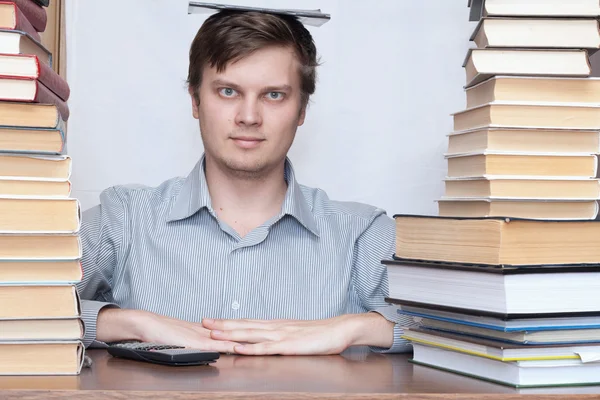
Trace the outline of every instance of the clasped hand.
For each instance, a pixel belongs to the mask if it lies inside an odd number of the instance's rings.
[[[355,321],[350,315],[321,320],[311,321],[281,320],[226,320],[204,319],[202,323],[203,327],[210,330],[210,338],[215,340],[239,343],[233,347],[235,353],[245,355],[269,355],[274,354],[291,355],[338,354],[352,344]]]

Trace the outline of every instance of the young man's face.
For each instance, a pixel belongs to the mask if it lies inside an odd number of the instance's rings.
[[[199,121],[207,162],[215,163],[239,175],[251,177],[259,177],[272,169],[281,165],[293,141],[297,127],[304,123],[304,111],[301,100],[299,63],[292,49],[283,47],[269,47],[257,51],[246,57],[226,67],[225,71],[218,73],[215,68],[206,67],[203,72],[202,81],[199,91],[200,105],[193,101],[193,114]]]

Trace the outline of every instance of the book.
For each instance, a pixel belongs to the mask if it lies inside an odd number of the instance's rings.
[[[581,103],[600,104],[600,79],[595,77],[583,78],[549,77],[501,76],[494,76],[476,85],[470,87],[465,90],[466,98],[466,108],[470,109],[492,103],[503,104],[514,102],[524,105],[533,103],[542,104],[576,104]]]
[[[583,363],[578,360],[552,360],[503,362],[488,358],[425,345],[418,343],[413,343],[413,358],[409,361],[418,365],[422,365],[503,385],[520,388],[551,387],[586,385],[600,385],[600,363]]]
[[[8,152],[23,153],[40,156],[45,154],[50,155],[60,155],[64,150],[66,139],[64,124],[61,120],[58,127],[49,129],[45,128],[0,127],[0,151],[4,153]]]
[[[28,180],[6,179],[0,178],[0,195],[5,196],[18,198],[19,197],[45,197],[68,198],[71,193],[71,183],[67,180],[63,181],[49,180]]]
[[[43,128],[57,128],[61,122],[68,120],[63,115],[61,119],[61,114],[57,106],[53,104],[9,102],[0,102],[0,127],[20,127]]]
[[[0,96],[5,100],[11,100],[9,93],[18,93],[20,86],[24,86],[25,90],[29,88],[32,82],[38,82],[42,84],[63,102],[68,100],[70,93],[70,88],[66,81],[61,77],[49,66],[45,64],[35,55],[8,55],[0,54],[0,86]]]
[[[476,44],[477,48],[545,48],[554,49],[559,48],[574,49],[600,49],[600,33],[597,19],[539,18],[484,18],[479,21],[470,39]]]
[[[456,263],[464,263],[490,265],[518,265],[595,264],[600,263],[600,221],[587,220],[581,221],[566,221],[532,220],[507,217],[473,218],[464,218],[409,214],[394,214],[396,226],[396,255],[401,258]]]
[[[43,46],[40,42],[35,40],[32,36],[25,32],[21,31],[2,29],[0,29],[0,53],[4,54],[21,55],[31,54],[37,56],[40,61],[48,66],[52,67],[52,55],[47,48]]]
[[[0,232],[5,233],[75,233],[79,231],[81,220],[81,214],[79,201],[74,198],[58,198],[50,197],[46,198],[38,197],[16,197],[0,196]]]
[[[84,356],[84,348],[82,341],[47,341],[43,342],[39,341],[18,341],[4,342],[0,341],[0,375],[76,375],[80,373],[83,364]]]
[[[82,256],[82,244],[78,235],[74,234],[16,234],[0,234],[0,260],[5,261],[25,261],[29,262],[37,260],[79,260]]]
[[[4,29],[22,31],[28,33],[35,41],[41,42],[41,37],[25,16],[20,9],[14,2],[0,1],[0,28]]]
[[[470,9],[469,21],[476,21],[483,17],[495,16],[512,17],[546,17],[550,16],[559,17],[595,17],[600,16],[600,6],[596,0],[568,0],[570,1],[558,0],[524,1],[518,0],[469,0],[468,5]]]
[[[34,284],[42,282],[46,284],[65,284],[63,283],[75,284],[81,281],[83,277],[81,265],[79,259],[65,260],[58,259],[54,260],[20,260],[0,261],[0,284],[12,284],[16,285],[23,284]]]
[[[497,75],[544,76],[587,77],[591,75],[592,70],[588,59],[589,55],[586,49],[533,49],[511,48],[500,49],[494,48],[469,48],[463,64],[466,76],[466,82],[465,87],[469,87]]]
[[[522,153],[583,153],[596,154],[600,152],[600,133],[596,130],[549,129],[525,128],[482,127],[469,130],[453,132],[448,135],[448,154],[482,153],[489,152]]]
[[[10,0],[15,3],[22,12],[26,19],[30,22],[34,29],[38,32],[44,32],[46,28],[48,20],[46,10],[31,0]]]
[[[595,178],[597,171],[598,162],[596,154],[572,153],[517,153],[485,151],[477,153],[460,153],[446,154],[447,166],[447,175],[452,178],[504,176],[519,177],[564,177]]]
[[[41,155],[7,154],[0,154],[0,176],[2,179],[25,180],[42,180],[65,181],[70,179],[72,171],[72,160],[70,156],[66,155],[45,156]]]
[[[460,263],[438,263],[422,260],[393,259],[381,261],[387,266],[389,285],[389,297],[396,300],[451,307],[460,309],[469,308],[498,315],[510,315],[528,318],[535,316],[567,316],[600,315],[600,297],[596,296],[600,274],[600,265],[568,266],[526,266],[516,267],[464,265]]]
[[[594,200],[568,199],[544,200],[533,199],[479,198],[450,197],[444,196],[438,200],[439,216],[470,217],[497,217],[510,216],[514,218],[542,219],[547,220],[586,220],[595,219],[598,215],[598,202]]]
[[[62,340],[77,341],[83,340],[84,328],[82,321],[78,318],[59,318],[55,319],[8,319],[0,320],[0,342],[13,341],[58,341]]]
[[[72,285],[58,285],[54,284],[50,285],[37,284],[35,285],[0,285],[0,319],[36,319],[65,318],[77,318],[81,316],[80,300],[76,287]]]
[[[600,130],[600,104],[574,103],[549,104],[545,103],[509,102],[495,102],[459,111],[453,114],[454,131],[470,130],[478,128],[497,127],[557,129],[581,129]]]
[[[553,177],[547,179],[535,178],[501,177],[487,177],[481,176],[468,178],[445,178],[444,183],[445,189],[444,196],[452,198],[522,199],[596,199],[600,198],[600,179],[582,179],[570,178],[557,179]]]

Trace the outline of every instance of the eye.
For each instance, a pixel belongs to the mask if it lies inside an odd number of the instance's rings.
[[[284,93],[280,92],[270,92],[266,95],[269,100],[273,100],[277,101],[278,100],[282,100],[284,97]]]
[[[219,90],[219,94],[225,97],[233,97],[236,93],[236,91],[234,89],[230,88],[220,88]]]

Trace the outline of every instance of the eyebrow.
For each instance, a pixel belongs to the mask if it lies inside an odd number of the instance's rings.
[[[292,91],[292,86],[285,84],[283,85],[275,85],[263,87],[261,90],[262,92],[283,91],[288,92]],[[212,82],[212,87],[218,87],[222,86],[231,88],[235,90],[240,91],[241,87],[235,83],[219,79],[217,79]]]

